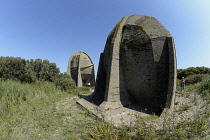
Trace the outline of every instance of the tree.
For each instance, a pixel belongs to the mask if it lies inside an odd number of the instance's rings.
[[[178,69],[177,72],[177,78],[180,79],[183,77],[187,77],[191,75],[198,74],[210,74],[210,68],[204,67],[190,67],[186,69]]]
[[[0,78],[4,80],[10,79],[12,80],[24,82],[29,83],[33,83],[37,81],[35,80],[54,82],[56,86],[60,88],[65,91],[75,87],[75,84],[67,74],[60,73],[60,71],[58,67],[57,67],[55,63],[51,63],[47,60],[38,59],[32,60],[34,59],[28,60],[27,60],[17,57],[0,57]]]

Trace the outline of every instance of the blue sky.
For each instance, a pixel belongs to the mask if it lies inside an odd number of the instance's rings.
[[[98,67],[99,57],[104,48],[108,34],[122,17],[136,14],[152,16],[159,20],[173,36],[175,41],[178,68],[185,68],[193,66],[203,66],[210,67],[210,1],[208,0],[123,0],[43,0],[0,0],[0,56],[8,56],[19,57],[27,59],[34,59],[39,58],[48,60],[51,62],[55,62],[62,72],[66,72],[68,61],[71,55],[78,51],[84,51],[91,57],[95,65],[96,71]]]

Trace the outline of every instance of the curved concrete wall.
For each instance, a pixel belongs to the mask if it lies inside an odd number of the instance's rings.
[[[101,53],[96,82],[95,91],[92,95],[92,98],[101,98],[100,107],[102,109],[112,109],[133,104],[149,109],[157,114],[161,114],[164,108],[172,109],[173,108],[176,85],[176,56],[173,38],[169,32],[153,17],[138,15],[135,15],[123,18],[109,34],[103,53]]]
[[[75,82],[78,87],[87,86],[93,86],[95,85],[95,81],[94,66],[92,61],[88,55],[84,52],[81,51],[74,53],[69,60],[68,64],[67,73],[67,74],[71,76],[71,77]],[[90,83],[90,85],[87,84]]]

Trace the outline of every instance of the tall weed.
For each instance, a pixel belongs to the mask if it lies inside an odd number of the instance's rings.
[[[85,140],[131,140],[131,139],[128,134],[128,132],[125,128],[121,129],[117,129],[112,125],[108,123],[107,123],[104,121],[100,122],[99,121],[99,125],[93,127],[93,129],[85,136]]]
[[[46,97],[50,94],[53,94],[61,91],[55,87],[53,83],[47,82],[37,82],[33,84],[25,83],[24,84],[22,83],[10,80],[6,80],[8,81],[0,81],[0,116],[6,112],[11,106],[23,103],[25,101],[29,100],[29,99]]]

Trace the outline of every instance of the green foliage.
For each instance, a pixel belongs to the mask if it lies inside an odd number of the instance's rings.
[[[131,140],[131,139],[127,133],[123,129],[118,130],[112,125],[103,121],[99,123],[99,125],[93,127],[93,129],[85,136],[85,140]]]
[[[20,104],[33,98],[37,98],[46,96],[49,94],[53,94],[61,91],[55,87],[53,83],[45,82],[38,82],[33,84],[29,84],[27,83],[21,84],[20,82],[10,81],[12,80],[8,80],[6,81],[0,81],[0,116],[6,112],[8,112],[6,111],[12,107],[12,106]]]
[[[208,74],[194,74],[196,75],[192,75],[186,78],[186,86],[187,84],[185,91],[190,92],[194,92],[199,94],[203,96],[202,97],[206,100],[210,100],[210,75]],[[179,90],[180,88],[178,84],[178,82],[177,83],[177,87],[178,85],[177,89]],[[180,82],[179,78],[178,80]]]
[[[154,125],[150,124],[148,124],[147,125],[146,120],[149,120],[156,119],[156,116],[154,115],[150,117],[146,117],[136,116],[137,118],[136,123],[134,128],[136,131],[135,139],[146,140],[150,140],[156,138],[157,136],[156,134]]]
[[[62,90],[67,91],[71,91],[69,90],[75,89],[76,85],[75,86],[75,82],[73,82],[73,81],[70,77],[70,76],[65,73],[63,74],[59,74],[57,78],[55,79],[55,83],[56,87],[58,87]]]
[[[165,130],[163,134],[162,136],[161,134],[161,139],[178,139],[182,140],[189,139],[201,138],[205,136],[206,136],[205,130],[206,132],[207,128],[207,121],[203,118],[195,118],[195,120],[185,121],[180,123],[175,127],[174,127],[172,131]]]
[[[45,81],[54,82],[56,86],[57,87],[58,87],[62,90],[67,91],[75,88],[75,84],[67,74],[60,73],[60,72],[55,63],[51,63],[47,60],[35,59],[27,60],[17,57],[0,57],[0,79],[4,80],[8,80],[8,79],[22,82],[23,83],[36,83],[37,81],[41,82]]]
[[[194,120],[190,120],[181,122],[176,126],[173,126],[169,121],[168,123],[164,122],[166,124],[165,125],[164,129],[156,130],[155,128],[155,124],[150,123],[150,124],[146,123],[145,118],[139,117],[138,117],[136,121],[135,126],[130,128],[126,127],[116,128],[113,126],[104,122],[99,123],[99,125],[95,126],[92,130],[88,132],[85,139],[88,140],[101,140],[105,139],[110,140],[119,140],[123,139],[128,140],[134,139],[132,140],[158,140],[162,139],[171,140],[179,139],[182,140],[189,139],[193,139],[197,138],[198,139],[206,136],[207,128],[208,130],[207,125],[208,123],[205,117],[195,118]]]
[[[186,69],[178,69],[177,72],[177,78],[180,79],[183,77],[187,77],[191,75],[198,74],[210,74],[210,68],[204,67],[190,67]]]
[[[210,79],[206,79],[202,81],[198,87],[198,90],[201,92],[206,90],[210,91]]]
[[[54,63],[50,63],[46,60],[42,61],[41,59],[26,61],[20,58],[9,58],[1,57],[0,61],[0,133],[2,139],[51,139],[52,137],[56,139],[78,139],[79,135],[84,134],[86,140],[100,140],[104,139],[113,140],[144,140],[149,139],[153,140],[164,139],[196,139],[205,137],[208,127],[207,128],[208,121],[205,117],[201,117],[181,122],[176,127],[169,123],[166,123],[164,129],[156,130],[155,124],[146,122],[158,118],[154,116],[147,118],[138,117],[134,126],[117,128],[103,121],[98,121],[93,125],[94,122],[86,118],[91,117],[91,113],[83,110],[78,107],[72,108],[73,104],[66,104],[70,103],[72,95],[76,95],[90,90],[90,88],[75,88],[75,84],[67,74],[59,74],[59,70]],[[189,76],[193,73],[208,73],[208,69],[204,68],[202,69],[196,68],[196,72],[192,67],[190,72],[184,74],[188,75],[186,82],[188,83],[191,90],[197,91],[209,100],[210,86],[210,79],[208,79],[208,74],[205,75],[201,74]],[[186,105],[181,108],[181,111],[187,111],[191,106]],[[66,94],[61,91],[67,91],[74,94]],[[205,114],[210,115],[209,111]],[[84,118],[80,119],[82,115]]]
[[[191,84],[186,86],[185,91],[192,92],[197,92],[198,87],[200,83],[196,83],[198,84]]]
[[[0,57],[0,76],[3,80],[10,79],[17,81],[24,81],[25,75],[25,71],[26,73],[25,68],[26,62],[25,60],[18,57],[17,58],[11,57]]]
[[[94,123],[93,118],[92,120],[90,115],[87,120],[87,115],[79,107],[76,103],[78,97],[63,92],[58,88],[51,82],[41,81],[37,81],[34,83],[23,83],[10,80],[5,81],[0,81],[0,139],[5,140],[11,140],[15,139],[19,140],[42,139],[67,139],[74,140],[79,139],[83,135],[91,128]]]
[[[27,60],[17,57],[0,57],[0,78],[2,78],[4,80],[10,79],[12,80],[19,81],[27,83],[33,83],[37,80],[54,82],[55,79],[59,73],[59,68],[57,68],[55,63],[51,63],[47,60],[36,59],[36,60],[30,59],[32,60]]]
[[[197,87],[197,91],[198,89],[199,94],[203,95],[201,96],[208,100],[210,100],[210,79],[207,79],[203,80]]]
[[[181,80],[179,79],[177,79],[176,83],[176,87],[179,88],[180,88]]]
[[[197,139],[205,137],[208,130],[208,121],[204,116],[181,122],[177,126],[173,126],[170,122],[164,122],[164,129],[156,130],[156,124],[150,123],[147,123],[157,119],[157,116],[143,117],[138,116],[134,126],[117,128],[103,121],[90,121],[91,113],[74,105],[78,98],[72,98],[72,94],[65,94],[51,82],[47,82],[37,81],[33,84],[17,82],[9,80],[5,81],[0,81],[0,133],[2,139],[51,139],[53,134],[54,139],[79,139],[83,134],[86,140],[100,140],[104,139],[113,140],[139,140],[178,139]],[[209,88],[207,79],[195,85],[203,85],[203,90],[208,92]],[[190,106],[183,106],[183,111],[188,110]],[[83,88],[82,90],[75,88],[78,93],[83,92]],[[209,115],[210,113],[208,112],[205,114]]]
[[[91,88],[89,87],[80,87],[79,89],[82,91],[90,91]]]
[[[210,76],[209,74],[193,74],[195,75],[191,75],[186,78],[185,77],[185,81],[186,85],[195,84],[200,82],[205,79],[209,78]]]

